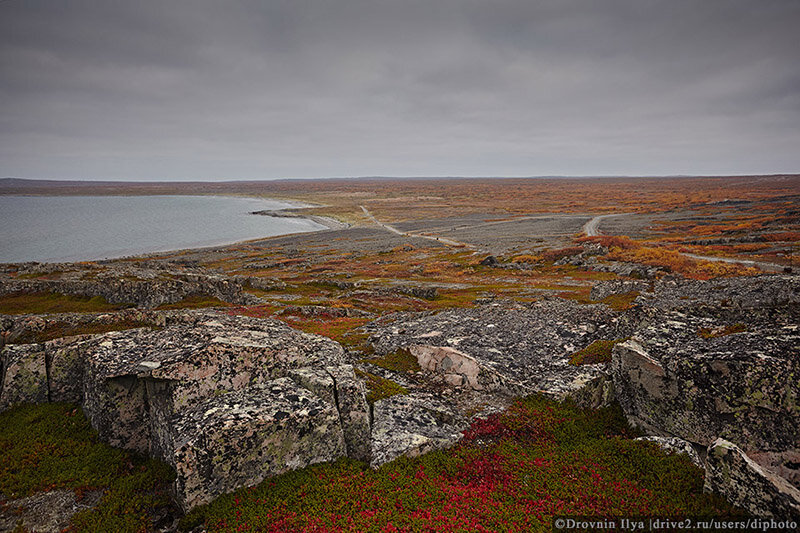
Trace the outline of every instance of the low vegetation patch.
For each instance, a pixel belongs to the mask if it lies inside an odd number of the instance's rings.
[[[517,263],[532,264],[541,262],[543,260],[542,256],[526,254],[522,254],[512,258],[512,263]]]
[[[603,363],[607,363],[611,361],[612,352],[613,346],[627,339],[617,339],[615,340],[599,340],[595,341],[588,346],[570,356],[569,363],[573,365],[582,365]]]
[[[599,300],[598,303],[602,303],[607,305],[613,309],[619,311],[623,311],[631,308],[634,300],[639,296],[639,291],[632,291],[632,292],[617,294],[613,294]]]
[[[580,246],[575,247],[570,247],[558,249],[550,250],[547,251],[542,254],[542,258],[544,261],[553,262],[557,261],[562,258],[580,254],[584,249]]]
[[[320,335],[330,338],[342,344],[351,346],[360,344],[365,338],[366,334],[360,334],[355,330],[370,321],[368,318],[354,317],[322,318],[311,318],[299,316],[287,315],[283,315],[274,317],[293,327],[309,333]]]
[[[367,392],[366,399],[369,404],[373,404],[382,399],[397,395],[401,395],[408,394],[408,390],[391,380],[383,378],[372,373],[363,371],[359,369],[355,369],[356,374],[365,381],[367,388]]]
[[[552,531],[552,515],[563,514],[598,516],[630,515],[691,516],[716,516],[741,515],[718,497],[703,493],[703,473],[683,456],[669,455],[655,446],[631,440],[632,433],[618,407],[586,412],[569,403],[559,403],[536,396],[519,401],[508,411],[474,423],[461,443],[449,450],[432,452],[416,459],[401,458],[375,470],[350,460],[321,464],[270,479],[256,487],[240,490],[192,511],[180,524],[186,530],[202,524],[211,532],[258,531],[281,532],[363,531],[368,532],[429,531],[490,531],[523,532]]]
[[[35,292],[33,293],[13,293],[0,297],[0,314],[37,314],[68,313],[72,312],[81,313],[106,312],[118,310],[127,306],[110,304],[101,296],[88,298],[49,292]]]
[[[717,262],[692,259],[676,251],[663,248],[642,246],[638,248],[625,250],[618,248],[612,248],[606,258],[613,260],[640,264],[648,266],[659,267],[669,271],[678,273],[689,278],[704,280],[720,277],[725,277],[758,274],[758,269],[733,263]]]
[[[410,373],[417,372],[421,370],[417,359],[408,349],[402,348],[386,355],[373,357],[366,359],[363,361],[391,371],[401,373]]]
[[[749,329],[744,323],[737,323],[735,324],[719,328],[699,328],[698,335],[704,339],[708,339],[725,336],[733,334],[745,332]]]
[[[118,322],[105,324],[103,323],[81,324],[57,323],[49,325],[44,329],[40,331],[31,331],[9,342],[11,344],[39,343],[58,338],[79,335],[97,334],[131,329],[145,327],[153,327],[152,324],[140,321],[132,320],[124,320]]]
[[[102,443],[78,407],[71,404],[55,403],[51,404],[18,406],[0,414],[0,492],[8,499],[22,498],[38,492],[60,489],[75,489],[79,497],[86,490],[104,489],[104,495],[96,508],[80,512],[73,517],[73,527],[75,532],[90,531],[138,532],[150,529],[151,514],[171,508],[167,488],[174,475],[168,466],[156,461],[144,459]]]

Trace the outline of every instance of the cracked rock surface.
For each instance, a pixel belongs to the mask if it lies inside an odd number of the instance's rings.
[[[365,461],[370,459],[370,422],[364,387],[345,360],[342,346],[328,339],[294,330],[281,322],[213,313],[187,313],[159,331],[145,328],[50,341],[40,344],[9,346],[2,352],[2,389],[0,393],[0,409],[21,402],[70,401],[81,404],[94,429],[110,444],[157,457],[172,465],[179,474],[174,487],[179,504],[186,510],[236,488],[257,483],[267,476],[348,455]]]
[[[793,483],[800,484],[800,308],[797,300],[800,279],[783,276],[766,276],[707,282],[669,282],[655,287],[654,296],[648,296],[638,314],[640,324],[631,339],[614,347],[611,368],[616,396],[631,422],[657,435],[676,436],[705,447],[721,437],[737,445],[760,464],[780,474]]]
[[[397,314],[389,320],[381,320],[369,326],[373,332],[370,340],[379,354],[387,354],[402,348],[408,349],[429,372],[440,375],[443,381],[453,386],[468,387],[478,390],[491,390],[512,395],[541,392],[562,396],[581,388],[586,383],[602,375],[602,365],[573,366],[567,363],[571,355],[597,340],[611,340],[629,335],[631,325],[624,315],[613,311],[605,305],[583,305],[559,299],[551,299],[528,304],[506,301],[488,303],[472,309],[449,309],[436,314]]]

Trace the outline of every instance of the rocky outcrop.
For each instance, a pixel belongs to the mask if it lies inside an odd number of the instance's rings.
[[[59,336],[67,336],[71,330],[77,331],[118,325],[120,330],[132,326],[145,327],[143,326],[162,327],[168,323],[175,321],[176,317],[184,312],[143,310],[137,309],[125,309],[112,313],[61,313],[49,315],[0,315],[0,333],[4,334],[5,341],[10,344],[25,344],[38,342],[39,337],[50,331]]]
[[[734,443],[762,466],[777,472],[791,483],[800,485],[800,354],[800,279],[784,276],[763,276],[704,282],[672,280],[656,283],[654,290],[639,297],[640,309],[635,312],[640,324],[631,339],[614,347],[611,370],[616,395],[629,420],[654,435],[679,437],[706,448],[721,437]]]
[[[626,414],[639,425],[706,445],[720,436],[733,440],[748,450],[769,450],[780,451],[800,447],[800,369],[796,354],[800,353],[800,333],[797,326],[800,313],[796,311],[759,316],[751,314],[746,323],[732,323],[711,318],[671,312],[637,331],[632,339],[613,347],[612,370],[617,396]]]
[[[614,312],[604,305],[583,305],[559,299],[554,299],[528,304],[497,300],[472,309],[451,309],[435,314],[397,314],[392,321],[376,321],[365,328],[373,332],[370,339],[378,354],[386,354],[407,348],[430,375],[451,386],[519,395],[537,391],[549,393],[560,397],[581,388],[587,383],[603,374],[602,365],[574,366],[567,363],[571,355],[599,339],[611,340],[629,335],[631,325],[622,314]]]
[[[229,303],[240,304],[252,304],[260,302],[257,298],[242,291],[242,285],[246,280],[234,280],[228,277],[209,273],[199,269],[188,269],[167,271],[162,269],[153,270],[137,268],[93,270],[90,275],[76,279],[77,276],[63,276],[57,279],[30,279],[8,278],[0,279],[0,296],[15,293],[38,293],[42,292],[63,294],[87,298],[102,296],[108,303],[150,309],[166,304],[175,303],[189,296],[207,295]],[[251,286],[264,284],[264,282],[247,278],[246,283]]]
[[[704,490],[720,493],[732,503],[759,517],[774,517],[781,520],[800,520],[800,490],[790,484],[784,479],[764,469],[750,458],[735,444],[720,438],[716,440],[708,450]]]
[[[281,322],[209,313],[186,313],[162,329],[134,329],[100,335],[57,340],[35,345],[8,346],[2,353],[3,385],[0,398],[2,408],[21,402],[68,401],[80,403],[94,428],[110,444],[154,456],[173,466],[178,474],[175,484],[176,499],[185,510],[239,487],[255,484],[269,476],[317,462],[333,460],[346,455],[366,461],[371,460],[370,423],[364,387],[344,360],[342,347],[326,338],[295,331]]]
[[[800,304],[800,280],[797,276],[777,275],[758,276],[731,278],[723,278],[705,281],[700,281],[675,278],[661,281],[655,284],[651,294],[643,294],[640,303],[646,307],[659,310],[705,308],[712,313],[723,313],[727,310],[746,310],[785,307]]]
[[[601,281],[592,286],[590,294],[591,300],[598,301],[613,295],[628,294],[636,292],[643,293],[651,290],[653,283],[648,281],[634,280],[614,280],[610,281]]]

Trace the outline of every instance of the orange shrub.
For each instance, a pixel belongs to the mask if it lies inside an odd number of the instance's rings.
[[[570,247],[558,249],[550,250],[547,251],[542,254],[542,257],[545,261],[554,262],[562,258],[579,254],[579,253],[583,252],[583,248],[579,246],[577,247]]]
[[[543,256],[534,255],[530,255],[525,254],[516,256],[512,260],[512,262],[517,263],[535,263],[539,262],[543,260]]]
[[[768,234],[762,236],[768,241],[771,242],[785,241],[790,242],[795,242],[800,241],[800,232],[782,232],[778,233]]]
[[[622,250],[618,248],[613,248],[607,257],[614,260],[637,263],[649,266],[660,267],[672,272],[675,272],[694,279],[710,279],[716,277],[751,275],[758,273],[756,269],[732,263],[704,261],[694,260],[675,251],[661,248],[645,247],[631,250]]]

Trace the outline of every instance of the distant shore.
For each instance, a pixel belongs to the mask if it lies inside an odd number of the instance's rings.
[[[300,233],[343,229],[349,226],[331,218],[303,213],[303,209],[320,206],[294,200],[278,200],[228,195],[118,195],[84,197],[76,196],[38,196],[0,195],[0,221],[5,228],[16,227],[16,231],[0,233],[0,263],[85,261],[102,260],[231,245],[244,242]],[[246,215],[253,212],[273,217],[261,220]],[[268,209],[252,211],[261,207]]]

